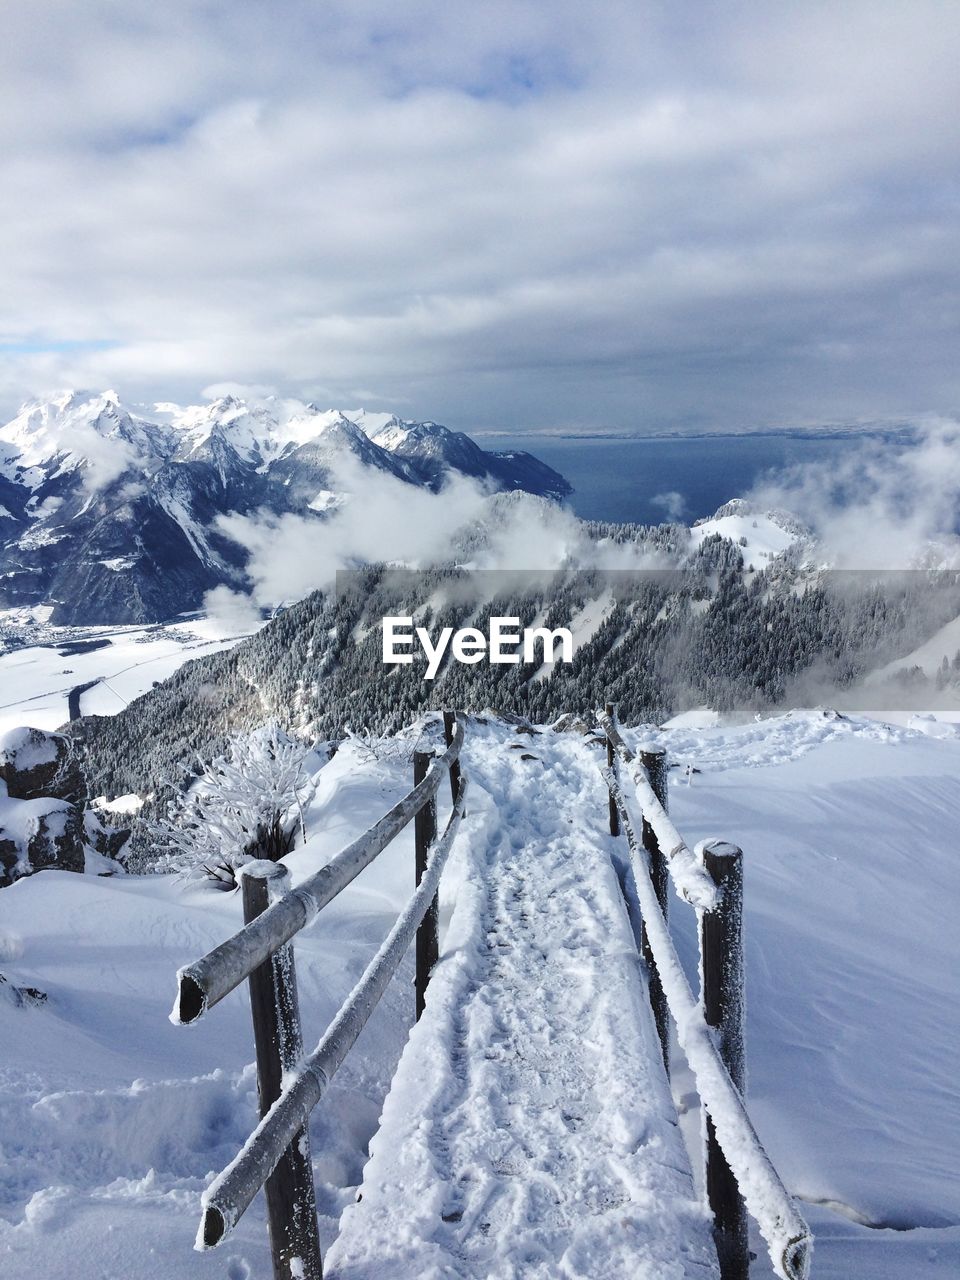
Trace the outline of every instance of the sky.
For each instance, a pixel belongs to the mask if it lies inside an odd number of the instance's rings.
[[[894,420],[960,411],[960,75],[960,6],[952,0],[612,1],[566,0],[273,0],[269,5],[242,0],[44,0],[0,8],[0,415],[10,418],[23,400],[64,386],[115,387],[127,401],[195,400],[230,385],[445,422],[458,429],[688,431]]]

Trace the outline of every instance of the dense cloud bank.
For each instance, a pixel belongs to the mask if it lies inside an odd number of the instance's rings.
[[[161,387],[184,400],[211,384],[251,383],[334,403],[386,403],[413,417],[433,414],[458,427],[753,425],[898,416],[955,409],[958,254],[956,212],[959,10],[933,1],[768,6],[755,0],[715,8],[688,3],[415,3],[146,4],[144,0],[52,0],[43,6],[7,6],[0,22],[0,63],[6,106],[0,132],[0,177],[13,198],[0,211],[5,254],[0,306],[0,404],[9,413],[24,396],[53,385],[117,385],[125,396],[150,400]]]

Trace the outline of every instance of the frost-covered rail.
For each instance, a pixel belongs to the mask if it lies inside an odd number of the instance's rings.
[[[767,1244],[776,1274],[786,1280],[804,1280],[809,1274],[813,1240],[810,1230],[764,1149],[746,1111],[742,1094],[744,1079],[742,1039],[741,862],[739,849],[717,843],[699,848],[700,860],[691,852],[671,822],[643,764],[629,749],[618,729],[612,705],[598,715],[608,742],[608,767],[602,772],[611,796],[611,834],[618,834],[622,823],[630,851],[632,878],[648,953],[695,1079],[707,1118],[707,1190],[716,1218],[715,1232],[723,1280],[748,1280],[749,1254],[743,1207],[753,1215]],[[679,895],[695,906],[700,924],[702,1004],[694,998],[673,944],[666,919],[666,903],[657,880],[668,870]],[[622,786],[618,765],[624,764],[634,784],[636,798]]]
[[[610,706],[597,716],[609,743],[608,764],[612,765],[617,757],[625,763],[632,779],[642,818],[651,829],[678,895],[699,910],[713,910],[721,900],[717,887],[678,831],[656,792],[643,762],[637,759],[622,738]],[[635,822],[635,828],[638,834],[642,825]]]
[[[307,1123],[310,1114],[359,1035],[416,934],[418,1018],[437,953],[438,884],[463,816],[468,779],[460,774],[459,757],[464,738],[464,722],[449,711],[443,717],[447,748],[444,754],[414,753],[414,788],[377,823],[294,891],[283,892],[289,872],[278,864],[257,861],[242,868],[246,927],[178,975],[178,997],[171,1019],[178,1023],[193,1022],[243,980],[249,977],[257,1056],[260,1123],[236,1157],[205,1190],[197,1249],[215,1248],[229,1233],[262,1186],[266,1191],[274,1280],[322,1280],[322,1267]],[[417,890],[312,1054],[303,1058],[293,954],[289,941],[415,818]],[[436,796],[443,777],[450,776],[453,808],[443,835],[437,841]]]

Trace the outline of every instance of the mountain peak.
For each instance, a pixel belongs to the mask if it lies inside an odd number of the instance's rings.
[[[735,498],[723,504],[711,517],[696,520],[691,528],[691,539],[694,546],[701,544],[707,537],[718,534],[739,544],[742,548],[745,563],[760,567],[774,559],[796,544],[812,541],[812,532],[790,513],[782,510],[767,508],[743,498]]]
[[[101,451],[97,440],[120,437],[152,452],[151,442],[145,436],[152,425],[136,418],[121,406],[117,393],[113,391],[97,392],[66,390],[48,397],[25,403],[17,416],[0,429],[0,442],[11,447],[16,454],[19,467],[26,468],[42,465],[58,457],[65,459],[64,466],[82,465],[93,452]]]

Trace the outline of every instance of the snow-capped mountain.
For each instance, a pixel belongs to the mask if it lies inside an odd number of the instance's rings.
[[[572,491],[563,478],[535,457],[523,451],[501,452],[485,452],[468,436],[436,423],[406,421],[393,417],[372,433],[375,443],[396,457],[406,459],[427,484],[435,485],[448,468],[493,484],[497,489],[516,489],[560,500]]]
[[[0,608],[41,603],[52,604],[54,622],[80,623],[160,620],[199,606],[206,591],[222,583],[243,585],[245,552],[218,528],[218,518],[229,513],[311,513],[320,519],[344,465],[386,473],[401,482],[437,491],[453,472],[476,478],[492,490],[523,490],[560,499],[571,490],[564,478],[528,454],[486,454],[469,437],[433,423],[402,422],[390,415],[324,409],[292,399],[243,400],[229,395],[204,405],[183,407],[165,402],[137,411],[123,406],[116,394],[73,391],[28,404],[0,430]]]

